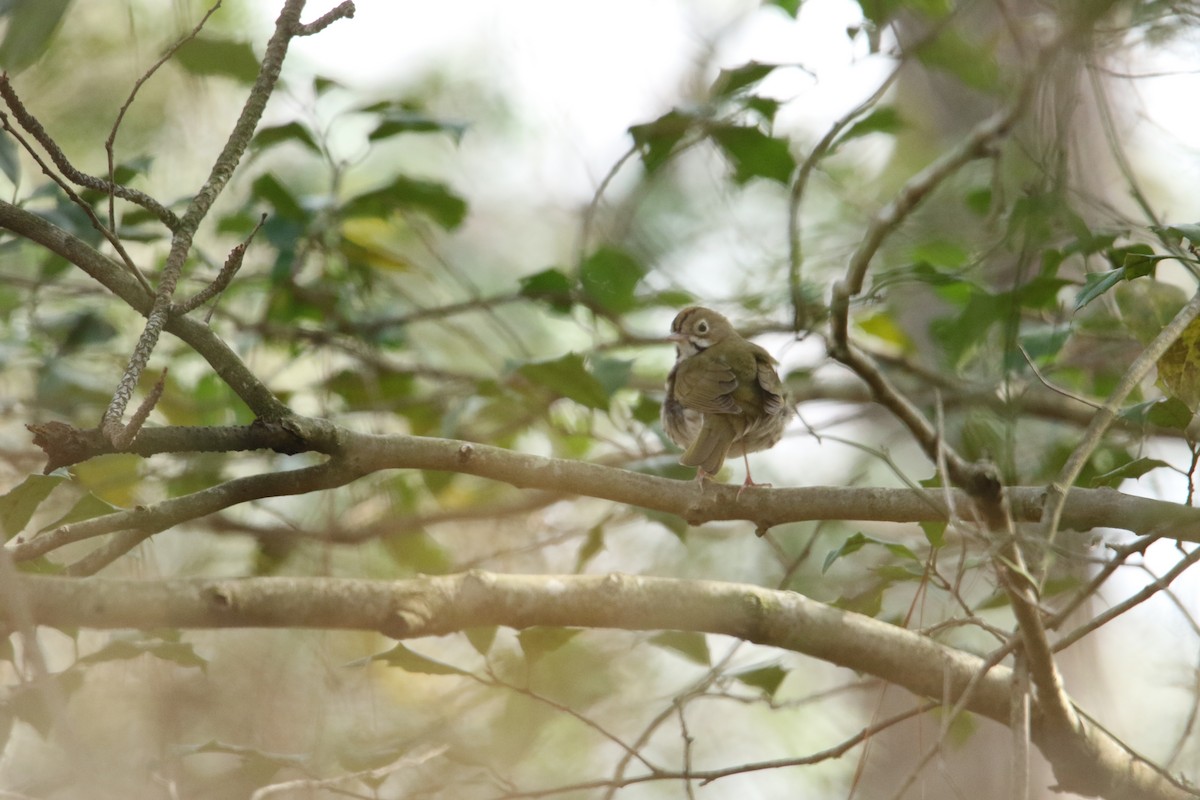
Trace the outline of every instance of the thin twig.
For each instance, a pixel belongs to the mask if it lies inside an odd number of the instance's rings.
[[[118,451],[122,451],[131,445],[147,419],[150,413],[157,404],[165,388],[165,380],[168,374],[168,367],[164,367],[162,373],[150,392],[117,437],[113,439],[112,444]]]
[[[78,185],[106,193],[112,193],[149,211],[173,231],[179,226],[180,220],[173,212],[145,193],[84,173],[72,165],[58,145],[41,124],[22,104],[11,86],[7,73],[1,73],[0,78],[0,93],[23,129],[29,132],[42,146],[58,168],[67,179]]]
[[[817,164],[828,154],[839,134],[849,125],[878,103],[897,79],[904,65],[901,61],[870,96],[833,123],[811,152],[798,167],[789,192],[787,228],[789,249],[789,287],[793,309],[793,329],[797,334],[806,327],[808,322],[808,308],[803,295],[802,284],[803,253],[801,235],[801,207],[808,181]]]
[[[1193,565],[1200,561],[1200,547],[1197,547],[1181,559],[1172,569],[1120,603],[1109,608],[1068,633],[1054,643],[1052,650],[1058,652],[1065,649],[1099,628],[1149,599],[1158,593],[1167,589],[1171,583]]]
[[[257,224],[244,241],[233,248],[215,279],[191,297],[179,303],[173,305],[171,311],[172,315],[185,315],[211,300],[226,289],[242,265],[245,252],[255,236],[267,219],[265,212]]]
[[[353,17],[356,9],[354,3],[350,0],[346,0],[311,23],[303,24],[297,24],[294,29],[294,35],[299,36],[308,36],[318,33],[340,19]]]
[[[59,186],[71,201],[84,212],[95,229],[110,243],[121,258],[123,264],[148,293],[153,291],[148,281],[134,263],[114,231],[103,223],[89,204],[85,201],[61,178],[55,173],[21,134],[12,125],[7,115],[0,111],[0,124],[27,152],[50,179]],[[10,109],[18,108],[24,111],[19,99],[12,90],[6,75],[0,75],[0,92]],[[54,149],[58,147],[53,142]],[[21,115],[17,114],[19,120]]]
[[[187,42],[195,38],[211,16],[221,7],[221,0],[216,0],[215,4],[204,15],[191,32],[181,38],[173,45],[142,75],[136,80],[126,100],[120,108],[105,143],[109,177],[108,195],[109,199],[109,223],[115,231],[115,213],[113,201],[117,184],[115,178],[114,145],[119,128],[126,114],[142,85]],[[167,224],[170,229],[174,231],[174,225]],[[177,217],[174,222],[178,224]]]

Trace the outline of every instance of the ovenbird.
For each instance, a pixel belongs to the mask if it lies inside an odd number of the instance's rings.
[[[766,350],[740,336],[724,316],[707,308],[693,306],[681,310],[672,323],[670,339],[676,343],[677,360],[668,377],[661,417],[667,436],[685,450],[679,463],[698,468],[697,479],[716,475],[728,454],[744,456],[747,472],[744,487],[753,485],[746,453],[772,448],[781,438],[790,412],[774,360]]]

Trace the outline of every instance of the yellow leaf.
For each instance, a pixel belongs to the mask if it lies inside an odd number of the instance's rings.
[[[392,243],[397,239],[397,229],[395,225],[382,220],[365,218],[361,219],[348,219],[342,224],[340,250],[350,260],[366,264],[376,269],[395,271],[408,271],[412,266],[409,259],[393,250]]]
[[[1157,362],[1158,380],[1171,396],[1178,398],[1194,412],[1200,404],[1200,317],[1190,323],[1179,338],[1170,346]]]
[[[859,319],[856,322],[857,327],[865,333],[894,346],[902,352],[910,352],[912,348],[912,342],[908,336],[895,322],[893,316],[889,313],[881,311]]]
[[[137,492],[143,480],[142,469],[145,459],[131,454],[108,454],[72,466],[71,471],[79,485],[110,504],[127,508],[139,504]]]

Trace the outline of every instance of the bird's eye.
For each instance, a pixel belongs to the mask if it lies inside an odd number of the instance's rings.
[[[709,323],[703,319],[697,322],[696,329],[697,333],[703,335],[709,333]]]

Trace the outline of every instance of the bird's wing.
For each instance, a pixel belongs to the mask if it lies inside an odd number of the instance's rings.
[[[758,384],[763,391],[763,409],[766,414],[773,415],[782,411],[785,404],[785,394],[782,382],[775,367],[776,361],[765,349],[755,346],[756,367]]]
[[[740,408],[733,398],[738,382],[733,370],[724,360],[716,357],[694,357],[683,360],[677,367],[675,377],[675,396],[683,406],[705,413],[730,414],[740,412]]]

